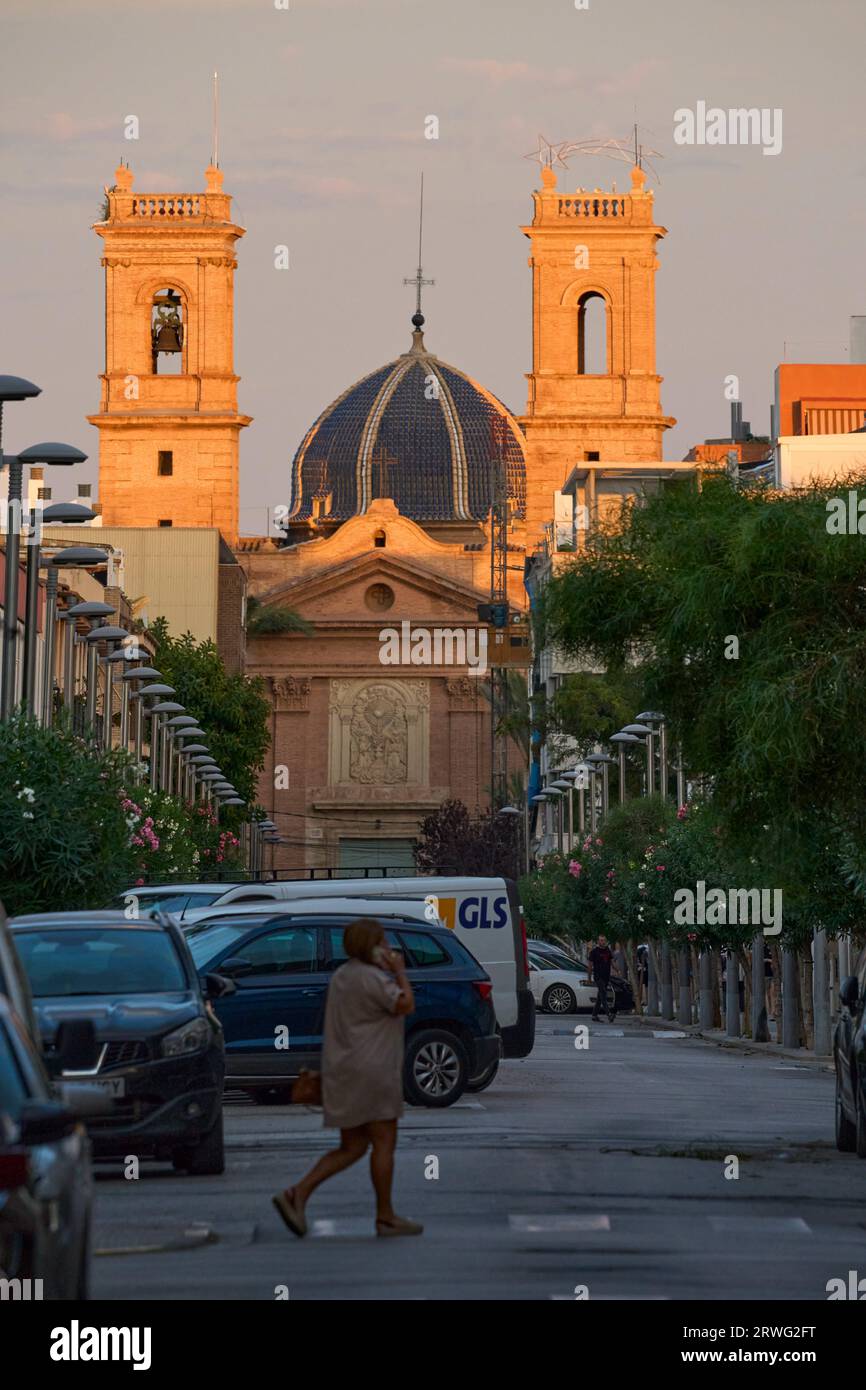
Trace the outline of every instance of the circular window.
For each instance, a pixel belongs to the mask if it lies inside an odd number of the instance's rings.
[[[390,609],[393,605],[395,597],[393,590],[385,583],[375,583],[368,588],[365,595],[365,602],[368,608],[373,611],[380,612]]]

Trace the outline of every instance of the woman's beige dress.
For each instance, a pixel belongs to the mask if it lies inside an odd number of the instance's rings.
[[[322,1083],[324,1126],[348,1129],[376,1121],[396,1119],[403,1114],[402,1072],[404,1053],[404,1020],[394,1012],[401,990],[391,973],[352,957],[337,969],[330,983],[326,1003],[322,1064]]]

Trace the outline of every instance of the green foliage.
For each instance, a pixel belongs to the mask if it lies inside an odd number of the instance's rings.
[[[858,870],[864,842],[863,788],[866,783],[866,741],[862,737],[860,695],[866,671],[866,558],[862,536],[828,534],[828,500],[866,482],[865,476],[780,494],[761,488],[739,489],[724,475],[709,475],[700,486],[683,481],[626,510],[622,531],[602,534],[548,585],[539,616],[546,634],[574,658],[613,672],[631,662],[639,676],[644,702],[667,712],[672,743],[681,739],[689,776],[703,780],[712,793],[713,816],[730,854],[751,868],[748,883],[783,889],[792,931],[805,932],[818,915],[831,928],[852,919],[845,889],[866,887],[866,876]]]
[[[248,635],[255,636],[294,632],[308,636],[313,635],[314,626],[288,606],[273,604],[264,604],[252,595],[247,601],[246,628]]]
[[[215,644],[211,641],[197,642],[189,632],[178,638],[170,638],[165,620],[159,617],[149,630],[156,643],[155,660],[167,683],[176,689],[175,699],[194,715],[205,732],[210,752],[245,802],[252,803],[255,794],[256,774],[262,767],[269,742],[270,704],[261,678],[227,672]]]
[[[42,910],[101,907],[126,884],[135,866],[120,797],[129,775],[129,756],[116,750],[110,753],[98,753],[62,724],[47,729],[22,713],[0,725],[0,899],[10,915]]]

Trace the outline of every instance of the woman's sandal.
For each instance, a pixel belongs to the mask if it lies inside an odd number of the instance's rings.
[[[299,1238],[306,1236],[307,1232],[307,1225],[304,1211],[294,1204],[294,1189],[290,1189],[292,1200],[283,1192],[276,1194],[272,1197],[272,1202],[288,1229]]]
[[[376,1220],[376,1231],[378,1237],[408,1236],[419,1235],[423,1233],[424,1228],[422,1224],[405,1218],[395,1217],[392,1221]]]

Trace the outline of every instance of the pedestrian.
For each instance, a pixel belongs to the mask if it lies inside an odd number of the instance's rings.
[[[300,1238],[307,1233],[305,1207],[313,1191],[324,1181],[359,1161],[371,1146],[370,1171],[376,1198],[376,1233],[384,1237],[422,1234],[424,1226],[396,1215],[392,1203],[392,1185],[398,1120],[403,1110],[404,1016],[415,1010],[414,998],[401,953],[388,949],[382,924],[373,918],[352,922],[344,931],[344,948],[348,959],[334,972],[326,999],[321,1082],[324,1126],[340,1129],[340,1146],[321,1157],[307,1174],[293,1186],[274,1196],[273,1201],[287,1227]]]
[[[599,1008],[604,1007],[609,1021],[612,1022],[615,1016],[615,1004],[608,1001],[608,990],[610,983],[612,960],[612,952],[608,946],[606,937],[602,934],[598,938],[597,944],[589,954],[588,958],[591,971],[592,981],[597,987],[595,1003],[592,1017],[594,1021],[599,1021]]]
[[[612,973],[624,981],[628,980],[628,967],[626,954],[621,942],[615,942],[612,954]]]

